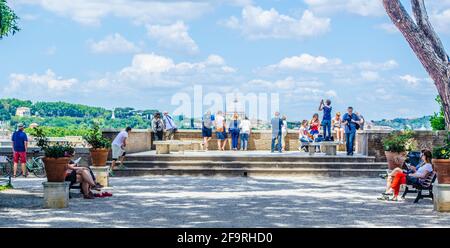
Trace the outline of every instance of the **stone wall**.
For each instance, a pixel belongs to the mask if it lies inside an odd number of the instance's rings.
[[[150,130],[142,129],[134,129],[130,134],[128,139],[127,140],[127,144],[126,151],[129,153],[134,153],[146,151],[150,150],[152,142],[152,136],[150,132]],[[116,137],[121,130],[111,129],[106,129],[104,130],[103,131],[103,136],[112,140]]]
[[[81,167],[82,166],[90,166],[91,164],[91,160],[89,150],[88,148],[75,148],[75,154],[74,158],[76,159],[80,157],[82,158],[80,162]],[[12,148],[10,147],[0,147],[0,156],[8,156],[12,157]],[[33,157],[33,151],[36,150],[40,150],[40,148],[36,147],[29,147],[27,154],[28,159],[29,158]],[[43,153],[42,153],[41,153],[37,155],[42,157]]]

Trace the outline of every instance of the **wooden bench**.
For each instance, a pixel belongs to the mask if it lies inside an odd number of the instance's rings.
[[[311,156],[315,154],[315,151],[318,146],[319,148],[319,150],[323,152],[327,155],[334,156],[336,156],[337,152],[337,148],[339,144],[338,142],[331,142],[326,141],[322,142],[311,142],[305,143],[307,142],[302,142],[302,146],[304,146],[308,147],[308,151]]]
[[[188,141],[174,140],[170,140],[166,141],[154,141],[153,143],[156,147],[156,153],[159,154],[171,154],[169,153],[174,152],[185,153],[183,152],[187,150],[190,151],[202,151],[201,144],[203,143],[200,141],[192,140]]]
[[[405,198],[408,193],[417,193],[416,200],[415,198],[414,203],[418,203],[419,200],[425,198],[429,198],[433,199],[434,198],[433,191],[433,184],[436,180],[437,176],[435,172],[431,172],[427,177],[422,183],[421,185],[406,185],[405,190],[401,198]],[[421,191],[428,191],[428,194],[424,195]],[[410,187],[412,188],[414,189],[410,189]]]

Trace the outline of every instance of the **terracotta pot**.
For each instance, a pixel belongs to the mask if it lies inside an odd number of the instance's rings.
[[[106,166],[108,156],[109,152],[109,149],[108,149],[102,148],[104,149],[90,149],[90,152],[92,164],[94,166]]]
[[[385,151],[385,155],[388,163],[388,169],[391,170],[392,170],[398,167],[402,168],[401,167],[403,163],[406,159],[406,152],[401,152],[401,153]]]
[[[450,159],[434,159],[432,160],[433,168],[437,175],[437,179],[439,184],[450,184]]]
[[[49,158],[45,157],[42,159],[44,164],[48,182],[65,182],[66,172],[70,158],[66,157],[60,158],[54,159],[56,158]]]

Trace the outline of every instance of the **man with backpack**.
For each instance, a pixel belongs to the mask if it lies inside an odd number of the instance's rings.
[[[348,111],[343,117],[343,123],[342,123],[345,127],[346,147],[348,157],[349,156],[353,156],[354,150],[354,142],[356,134],[356,131],[359,129],[360,125],[360,121],[359,117],[355,114],[353,112],[353,107],[348,107]]]
[[[152,121],[152,125],[151,125],[153,133],[154,133],[154,140],[157,141],[161,141],[163,140],[163,136],[164,130],[165,129],[163,120],[161,119],[161,115],[160,113],[156,113],[153,118]]]
[[[177,131],[178,130],[177,125],[176,125],[174,120],[171,115],[169,115],[167,111],[165,111],[163,112],[164,118],[163,116],[165,132],[166,140],[172,140],[174,139],[174,135]]]

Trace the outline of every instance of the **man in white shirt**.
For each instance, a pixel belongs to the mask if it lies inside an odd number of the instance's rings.
[[[126,154],[125,149],[125,148],[127,144],[127,139],[132,129],[131,127],[127,127],[125,130],[120,132],[115,138],[112,143],[112,160],[111,171],[110,169],[111,174],[115,167],[118,159],[120,160],[120,165],[123,166],[123,161]]]

